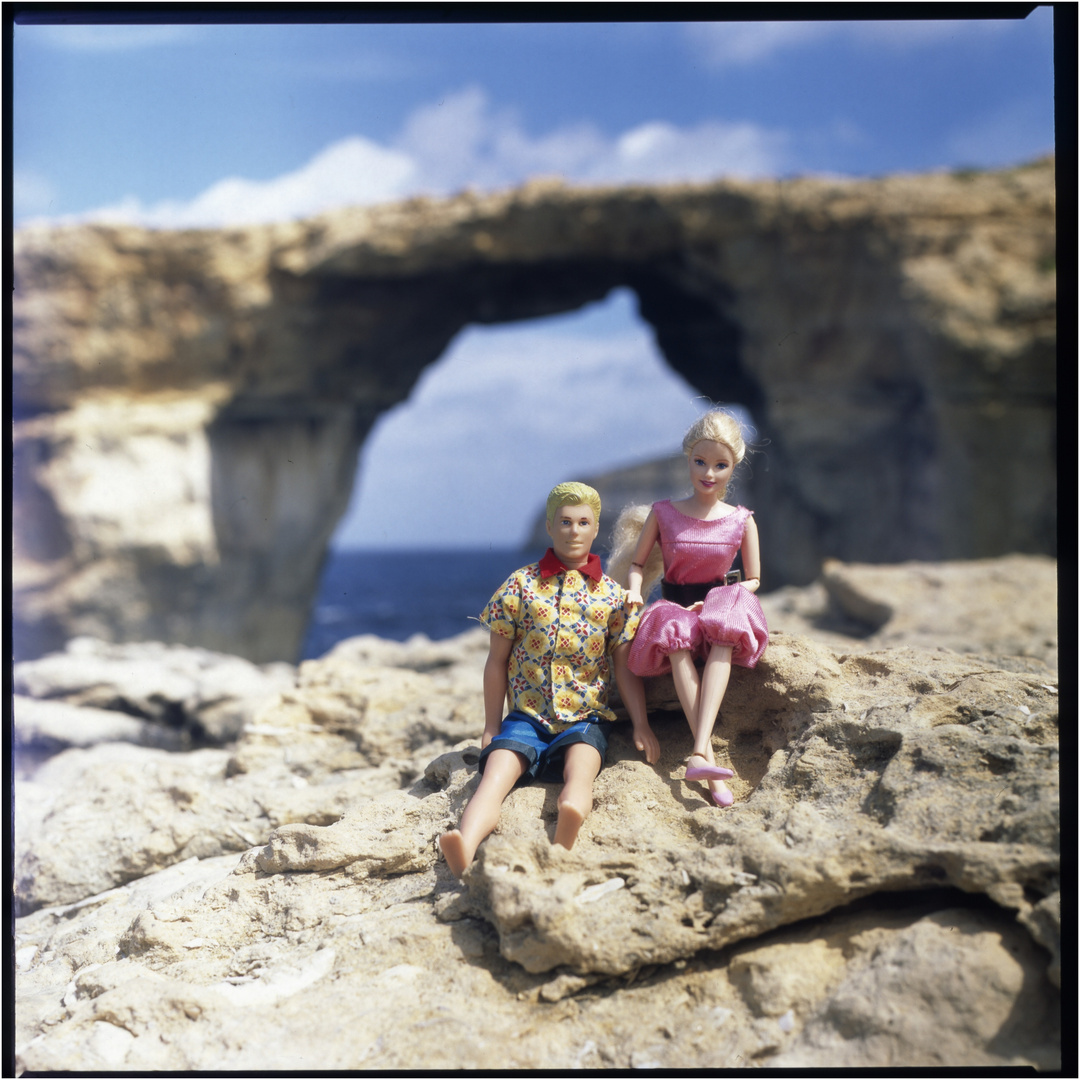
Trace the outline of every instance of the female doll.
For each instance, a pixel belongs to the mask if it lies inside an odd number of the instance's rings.
[[[733,664],[754,668],[768,643],[767,623],[755,593],[761,581],[758,532],[750,510],[723,502],[734,467],[744,459],[745,445],[738,420],[723,410],[712,410],[692,425],[683,440],[693,487],[691,496],[678,501],[655,502],[640,528],[628,574],[623,568],[645,507],[627,507],[616,524],[614,549],[609,567],[610,576],[627,582],[628,604],[641,605],[659,571],[655,548],[658,542],[663,564],[662,597],[644,611],[628,659],[629,670],[643,677],[670,672],[694,738],[693,751],[687,760],[686,780],[707,780],[713,800],[720,806],[731,806],[735,797],[722,781],[734,772],[715,765],[711,737]],[[724,581],[740,548],[746,580],[728,585]],[[705,661],[700,677],[694,660]]]

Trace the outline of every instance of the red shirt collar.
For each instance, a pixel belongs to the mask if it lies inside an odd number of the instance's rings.
[[[552,548],[548,548],[545,554],[539,562],[539,569],[541,578],[546,578],[569,570],[554,552]],[[586,563],[579,572],[597,582],[601,580],[603,572],[600,558],[594,553],[590,553]]]

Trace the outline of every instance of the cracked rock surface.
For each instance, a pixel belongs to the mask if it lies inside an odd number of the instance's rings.
[[[650,686],[651,716],[663,753],[655,767],[644,763],[621,726],[595,787],[595,805],[572,851],[553,846],[556,786],[524,786],[508,796],[500,823],[460,882],[449,873],[435,843],[475,790],[486,635],[478,631],[445,642],[353,640],[298,668],[290,686],[257,706],[232,743],[171,752],[117,727],[92,746],[78,740],[20,772],[16,790],[16,1071],[743,1068],[1060,1067],[1060,899],[1057,674],[1032,654],[992,663],[993,643],[980,638],[970,654],[913,644],[782,629],[782,612],[758,669],[735,670],[714,739],[718,761],[734,769],[732,809],[710,805],[705,786],[681,780],[691,735],[663,679]]]

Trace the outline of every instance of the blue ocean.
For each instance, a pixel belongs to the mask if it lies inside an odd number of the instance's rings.
[[[514,549],[391,551],[351,550],[330,552],[324,569],[317,600],[303,646],[302,659],[319,658],[341,640],[361,634],[371,634],[400,642],[419,632],[437,641],[479,626],[475,620],[493,594],[513,571],[541,557],[543,549]]]

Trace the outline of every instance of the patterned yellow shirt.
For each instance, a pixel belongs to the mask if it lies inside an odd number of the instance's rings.
[[[595,575],[565,568],[550,550],[541,561],[518,570],[495,592],[479,619],[490,630],[514,641],[508,667],[511,708],[534,718],[553,734],[596,714],[609,721],[617,718],[607,705],[608,687],[612,673],[609,654],[615,647],[633,639],[640,615],[626,612],[624,588],[596,568]]]

